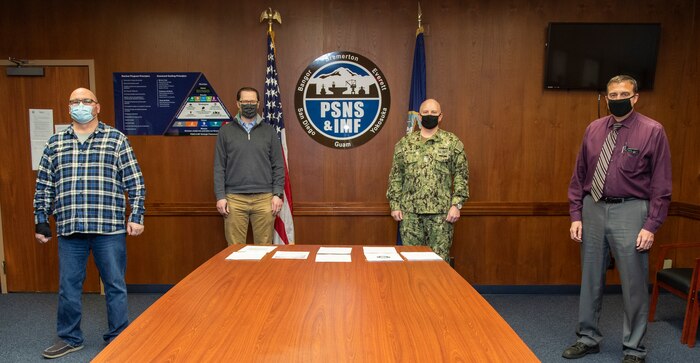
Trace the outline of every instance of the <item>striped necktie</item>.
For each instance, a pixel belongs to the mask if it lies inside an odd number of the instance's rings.
[[[602,196],[608,167],[616,141],[618,132],[622,124],[618,122],[613,124],[613,129],[608,134],[603,145],[594,174],[591,187],[591,194],[596,203]]]

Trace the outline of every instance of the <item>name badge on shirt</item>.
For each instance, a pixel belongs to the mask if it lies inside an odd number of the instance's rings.
[[[626,144],[623,148],[623,153],[625,153],[625,152],[633,156],[635,156],[639,154],[639,149],[638,149],[627,147],[627,145]]]

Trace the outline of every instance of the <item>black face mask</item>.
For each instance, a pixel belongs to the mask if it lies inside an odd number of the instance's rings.
[[[241,115],[245,118],[251,119],[255,117],[257,113],[257,104],[241,104],[240,109]]]
[[[431,129],[435,128],[438,124],[438,121],[439,115],[422,115],[421,118],[421,125],[422,127],[427,129]]]
[[[621,117],[629,113],[633,109],[631,99],[633,96],[625,99],[613,100],[608,100],[608,108],[613,115],[617,117]]]

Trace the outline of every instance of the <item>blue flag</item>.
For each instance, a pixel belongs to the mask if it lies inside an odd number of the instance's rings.
[[[423,27],[419,27],[417,31],[412,71],[410,92],[409,97],[409,102],[406,133],[409,133],[416,129],[420,128],[419,111],[420,105],[426,98],[426,69]],[[398,224],[396,245],[402,245],[402,241],[400,231],[400,227],[401,221]]]
[[[407,122],[407,127],[406,132],[409,133],[414,130],[414,125],[420,128],[419,113],[420,104],[426,99],[426,75],[424,37],[422,29],[421,27],[417,32],[414,52],[413,67],[412,71]]]

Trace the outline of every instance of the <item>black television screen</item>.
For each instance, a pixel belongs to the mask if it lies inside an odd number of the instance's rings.
[[[585,89],[601,91],[605,90],[608,80],[614,76],[622,74],[631,76],[637,80],[639,89],[653,89],[660,35],[660,24],[656,23],[633,24],[611,23],[549,23],[546,50],[544,87],[548,89]]]

